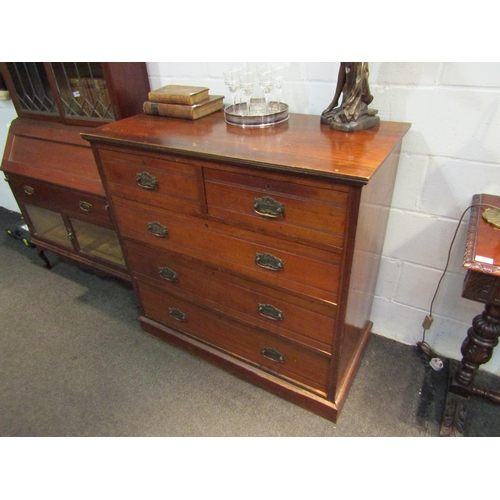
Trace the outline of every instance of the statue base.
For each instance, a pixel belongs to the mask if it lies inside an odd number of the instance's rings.
[[[354,121],[349,122],[335,121],[335,116],[339,116],[342,112],[342,108],[337,108],[332,112],[321,115],[321,123],[329,125],[332,130],[335,130],[347,132],[355,132],[360,131],[380,125],[380,117],[376,116],[379,110],[369,108],[365,110],[364,114]]]
[[[360,118],[356,121],[343,123],[331,122],[330,127],[333,130],[348,132],[355,132],[364,130],[380,125],[380,117],[376,116],[365,116]]]

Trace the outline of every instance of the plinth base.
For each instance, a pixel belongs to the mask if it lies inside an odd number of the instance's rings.
[[[360,131],[374,127],[380,125],[380,117],[376,116],[364,116],[356,121],[344,123],[338,123],[334,121],[330,124],[330,129],[347,132],[355,132]]]

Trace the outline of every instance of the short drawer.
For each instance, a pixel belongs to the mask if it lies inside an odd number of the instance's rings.
[[[164,207],[189,213],[199,213],[201,209],[200,194],[198,184],[201,171],[198,167],[182,161],[178,158],[173,156],[158,156],[140,155],[100,148],[98,153],[105,176],[108,190],[111,194],[123,196],[130,199],[157,206]]]
[[[177,254],[165,251],[159,252],[127,240],[126,247],[129,265],[133,274],[137,279],[153,281],[163,289],[188,294],[196,301],[201,302],[215,310],[222,311],[245,322],[268,330],[280,335],[330,353],[336,321],[337,305],[327,304],[299,297],[247,280],[240,278],[186,259]]]
[[[348,192],[345,186],[318,181],[302,180],[293,176],[281,177],[277,174],[249,172],[243,168],[237,171],[226,169],[205,168],[204,173],[208,213],[223,219],[246,223],[250,226],[279,235],[303,239],[316,243],[321,243],[342,248],[344,239],[346,212],[348,200]]]
[[[26,203],[59,211],[83,220],[103,225],[109,227],[113,227],[110,216],[108,204],[106,198],[87,193],[58,186],[34,179],[9,174],[9,184],[17,200],[22,203]]]
[[[340,274],[340,258],[336,253],[265,236],[212,221],[208,222],[202,218],[183,216],[175,213],[120,199],[112,199],[121,235],[160,250],[166,250],[175,252],[267,284],[319,298],[333,303],[337,302]]]
[[[179,331],[184,332],[268,371],[312,388],[321,393],[326,394],[327,381],[330,361],[329,357],[305,348],[269,333],[248,327],[235,321],[229,321],[220,315],[148,284],[139,281],[137,285],[145,316]]]

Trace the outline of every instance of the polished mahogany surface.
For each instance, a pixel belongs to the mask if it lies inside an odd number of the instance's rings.
[[[268,128],[243,128],[225,123],[222,111],[196,121],[173,119],[142,114],[99,127],[96,133],[101,141],[117,142],[124,145],[129,142],[135,146],[201,157],[208,156],[213,160],[231,157],[233,163],[243,165],[251,163],[254,168],[259,164],[263,167],[267,165],[276,170],[283,169],[330,177],[365,184],[380,164],[387,158],[410,127],[408,123],[383,122],[377,127],[358,133],[333,132],[328,126],[320,124],[319,116],[292,114],[287,122]],[[90,139],[95,133],[91,132],[83,135]]]
[[[359,133],[337,132],[320,123],[319,116],[291,115],[289,121],[269,128],[242,128],[225,123],[222,111],[195,121],[174,119],[143,114],[87,131],[81,136],[91,143],[141,308],[140,322],[145,331],[198,355],[235,374],[335,422],[351,384],[372,327],[370,314],[403,137],[411,125],[402,123],[387,123]]]
[[[1,170],[8,174],[14,174],[56,185],[75,189],[93,194],[104,196],[104,190],[91,149],[88,143],[81,138],[80,134],[90,130],[88,127],[72,126],[64,124],[31,119],[17,118],[11,124],[4,154]]]

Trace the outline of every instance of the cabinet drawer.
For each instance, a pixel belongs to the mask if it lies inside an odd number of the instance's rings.
[[[20,203],[26,203],[52,209],[57,206],[57,210],[73,216],[79,219],[85,220],[109,227],[113,227],[109,212],[106,198],[83,192],[65,188],[34,179],[9,174],[9,183],[16,198]]]
[[[341,248],[343,245],[348,194],[347,187],[319,181],[302,181],[292,176],[283,178],[275,174],[250,173],[243,169],[237,171],[207,168],[204,171],[208,213],[222,219],[246,223],[251,226],[275,234],[308,240],[314,243],[321,243]]]
[[[169,250],[246,276],[252,279],[336,303],[339,286],[340,267],[339,263],[340,257],[335,253],[256,234],[256,233],[213,222],[208,223],[202,218],[184,216],[124,200],[112,198],[120,232],[124,237],[129,238],[161,250]]]
[[[140,280],[148,279],[165,290],[175,290],[179,293],[189,294],[194,302],[201,302],[215,310],[222,311],[241,320],[318,349],[330,353],[335,325],[336,306],[302,298],[243,279],[183,258],[175,253],[155,251],[127,240],[126,247],[129,265],[134,276]]]
[[[181,161],[173,156],[158,157],[132,154],[113,150],[99,149],[99,156],[107,183],[108,192],[134,200],[157,206],[164,207],[189,213],[197,213],[201,211],[200,195],[198,187],[198,178],[201,174],[201,170],[195,166]]]
[[[250,328],[240,323],[225,320],[220,315],[140,281],[137,284],[145,316],[182,332],[186,333],[211,344],[218,348],[252,363],[266,370],[313,388],[325,395],[330,358],[298,346],[277,336],[255,329]]]

